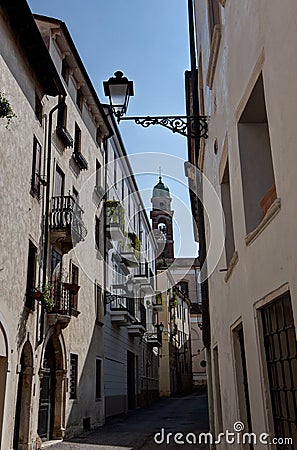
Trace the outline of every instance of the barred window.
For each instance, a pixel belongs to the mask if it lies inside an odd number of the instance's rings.
[[[76,354],[70,354],[70,399],[76,399],[77,397],[77,390],[78,372],[78,355]]]

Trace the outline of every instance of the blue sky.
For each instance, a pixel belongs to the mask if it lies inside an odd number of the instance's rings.
[[[122,70],[127,77],[134,81],[135,96],[131,98],[127,115],[185,115],[184,73],[189,67],[187,8],[186,0],[87,0],[83,2],[79,0],[28,0],[32,12],[59,18],[65,22],[101,101],[106,102],[102,87],[102,81],[108,79],[117,70]],[[182,201],[189,210],[189,202],[182,162],[186,159],[187,152],[186,139],[158,126],[145,129],[131,122],[121,122],[120,129],[128,154],[154,152],[156,175],[138,176],[137,179],[140,189],[150,189],[157,181],[159,167],[161,163],[159,153],[170,154],[180,158],[180,181],[175,181],[166,177],[166,167],[162,167],[165,181],[171,189],[176,221],[176,256],[196,256],[196,245],[193,240],[192,223],[190,219],[185,221],[183,208],[178,207]],[[178,236],[183,233],[182,243]],[[145,157],[143,170],[145,174]]]

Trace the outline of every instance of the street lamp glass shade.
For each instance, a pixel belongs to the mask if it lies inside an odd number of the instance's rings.
[[[122,71],[118,71],[107,81],[103,82],[104,90],[105,95],[109,97],[109,101],[112,108],[114,114],[119,118],[126,113],[128,106],[130,96],[134,96],[133,82],[124,77]]]

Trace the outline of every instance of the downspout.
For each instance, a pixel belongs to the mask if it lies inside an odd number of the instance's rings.
[[[202,313],[203,321],[203,343],[206,348],[207,362],[208,367],[207,371],[208,375],[208,387],[209,409],[209,418],[210,432],[214,432],[213,394],[212,389],[212,374],[210,350],[211,342],[210,326],[209,307],[209,293],[207,276],[202,276],[205,280],[201,284]],[[199,116],[199,108],[197,67],[195,41],[194,15],[193,0],[188,0],[189,30],[190,52],[191,72],[192,94],[192,101],[193,115],[197,117]],[[199,257],[200,269],[206,262],[206,255],[207,253],[206,246],[205,227],[203,202],[203,187],[201,179],[201,199],[197,197],[197,224],[199,240]],[[200,139],[195,137],[195,161],[193,161],[196,167],[198,166],[198,161],[200,149]],[[207,275],[207,267],[206,265],[205,270]]]
[[[50,193],[51,187],[50,183],[51,169],[52,139],[52,117],[54,112],[65,104],[65,99],[66,95],[63,95],[61,101],[50,110],[48,117],[48,128],[47,151],[47,163],[46,178],[47,182],[46,191],[45,207],[44,216],[44,235],[43,258],[43,264],[42,285],[45,286],[47,279],[47,264],[48,260],[49,232],[49,219],[50,197]],[[44,308],[43,305],[41,310],[40,327],[40,334],[38,344],[39,345],[43,342],[44,326]]]

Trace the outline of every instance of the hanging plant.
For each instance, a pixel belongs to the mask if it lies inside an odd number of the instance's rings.
[[[6,122],[6,127],[8,130],[11,120],[16,117],[17,117],[15,113],[14,113],[10,104],[6,97],[5,97],[3,93],[0,92],[0,118],[6,119],[7,123]]]

